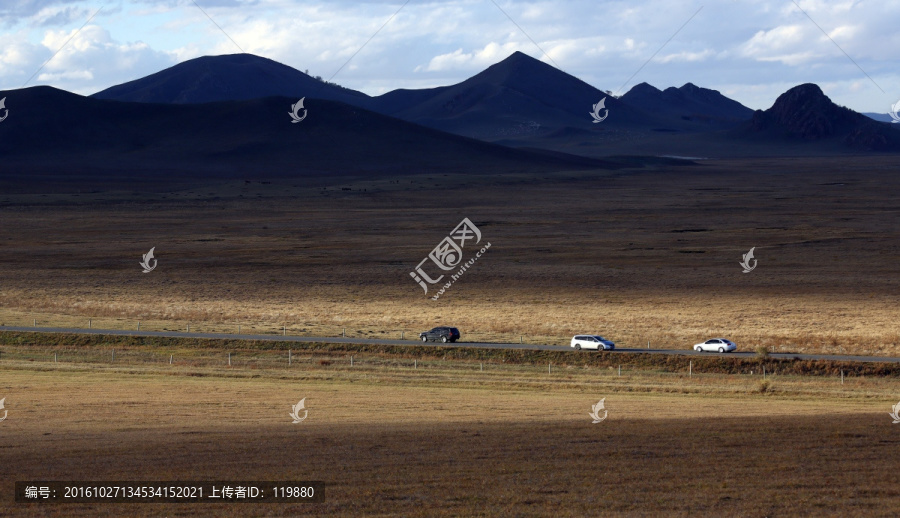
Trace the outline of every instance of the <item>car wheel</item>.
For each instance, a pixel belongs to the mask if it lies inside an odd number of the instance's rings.
[[[442,343],[446,343],[448,342],[448,338],[445,336],[441,337],[441,339]]]
[[[575,349],[577,350],[581,350],[581,346],[580,343],[576,343],[575,345]]]
[[[421,338],[423,342],[427,342],[428,340],[427,336],[422,336]]]
[[[697,352],[702,352],[702,351],[701,347],[698,346],[693,349]]]
[[[724,353],[725,351],[723,347],[719,347],[718,350],[719,353]]]

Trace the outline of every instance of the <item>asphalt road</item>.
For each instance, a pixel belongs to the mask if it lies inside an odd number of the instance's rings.
[[[317,342],[321,343],[395,345],[403,346],[420,345],[447,347],[463,347],[505,349],[514,349],[576,352],[571,347],[534,344],[466,342],[448,344],[407,340],[369,339],[359,338],[282,336],[267,334],[263,335],[216,333],[203,333],[164,331],[138,331],[99,329],[24,327],[0,326],[0,331],[83,334],[125,336],[225,339],[250,340],[265,340],[302,343]],[[769,357],[792,359],[899,363],[900,357],[861,356],[857,355],[829,355],[782,353],[770,353]],[[751,358],[756,356],[756,352],[741,352],[723,353],[697,352],[687,347],[683,349],[636,349],[618,348],[612,353],[619,354],[675,354],[689,356],[721,356]],[[594,351],[582,351],[578,354],[589,354]]]

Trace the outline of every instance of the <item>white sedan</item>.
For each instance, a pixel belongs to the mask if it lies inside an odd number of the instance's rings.
[[[723,353],[726,352],[732,352],[736,350],[736,345],[729,340],[722,338],[715,338],[702,343],[696,344],[692,348],[698,352],[706,351]]]
[[[615,346],[614,342],[608,340],[598,335],[575,335],[571,341],[571,346],[577,350],[583,349],[610,350],[614,350]]]

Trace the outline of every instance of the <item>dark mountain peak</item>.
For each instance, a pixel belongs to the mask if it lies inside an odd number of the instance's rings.
[[[664,115],[673,119],[678,123],[691,125],[702,128],[713,126],[730,126],[749,119],[753,112],[739,103],[722,95],[718,91],[704,88],[688,83],[679,88],[669,87],[662,91],[646,83],[641,83],[630,89],[621,99],[625,102],[643,110],[659,115]]]
[[[818,85],[810,83],[806,83],[794,87],[781,94],[776,100],[771,109],[776,112],[784,112],[804,110],[823,110],[834,111],[837,106],[824,93]]]
[[[517,50],[505,59],[489,67],[469,80],[484,81],[497,85],[510,85],[524,81],[533,81],[542,76],[559,77],[567,74],[552,66]]]
[[[716,90],[698,86],[689,82],[677,88],[671,87],[664,91],[681,98],[705,102],[719,102],[726,101],[733,102]]]
[[[670,101],[682,101],[688,97],[686,94],[679,89],[675,87],[668,87],[660,93],[662,93],[661,97],[666,99]]]
[[[44,85],[39,85],[13,90],[0,90],[0,98],[9,97],[7,104],[16,100],[26,100],[30,102],[37,100],[48,98],[60,99],[65,98],[82,98],[82,96],[55,87]]]
[[[626,96],[630,94],[635,95],[641,94],[642,95],[658,95],[662,91],[646,82],[642,82],[634,86],[625,94]]]
[[[184,68],[189,67],[195,64],[203,64],[208,66],[237,65],[242,65],[258,63],[264,63],[270,65],[285,67],[285,65],[264,57],[246,53],[237,53],[235,54],[229,54],[210,56],[202,56],[190,59],[176,65],[172,68]]]
[[[453,85],[421,91],[394,91],[373,99],[373,109],[392,116],[442,130],[484,140],[509,142],[511,138],[530,138],[568,127],[596,129],[590,116],[592,106],[605,98],[605,108],[612,114],[604,126],[645,124],[646,115],[620,103],[618,99],[563,71],[521,52],[514,52],[506,58],[464,81]]]
[[[515,51],[504,60],[501,61],[501,63],[505,61],[513,62],[516,61],[539,61],[529,55],[524,53],[520,51]]]
[[[701,87],[689,82],[676,89],[671,89],[676,91],[683,96],[706,101],[710,101],[720,99],[727,99],[716,90]]]
[[[770,109],[755,112],[751,127],[756,130],[763,130],[777,126],[792,135],[807,139],[817,139],[831,136],[842,130],[847,133],[854,124],[859,123],[862,116],[848,109],[834,104],[824,93],[818,85],[808,83],[793,87],[779,96]]]
[[[504,59],[493,65],[502,67],[507,66],[533,66],[539,68],[547,67],[556,68],[538,59],[520,51],[515,51]]]
[[[93,98],[125,101],[176,104],[189,104],[235,100],[246,100],[271,96],[307,97],[348,102],[356,100],[358,105],[366,103],[369,97],[364,94],[322,81],[293,68],[270,59],[250,54],[232,54],[200,57],[188,60],[143,78],[112,87],[92,95]]]
[[[900,149],[900,136],[886,124],[877,122],[863,115],[834,103],[824,93],[818,85],[808,83],[793,87],[778,97],[772,107],[764,111],[756,111],[749,125],[751,131],[759,133],[768,133],[775,137],[784,136],[797,137],[807,140],[818,140],[838,137],[845,145],[864,150],[887,151]]]
[[[827,97],[818,85],[814,83],[804,83],[791,88],[779,97],[794,95],[808,95],[827,99]]]

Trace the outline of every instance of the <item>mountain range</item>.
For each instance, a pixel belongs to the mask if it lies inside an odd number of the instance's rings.
[[[728,127],[751,118],[753,114],[752,110],[714,90],[704,88],[688,83],[679,88],[669,87],[662,91],[646,83],[639,83],[622,96],[622,101],[633,106],[637,106],[646,111],[664,116],[671,120],[679,119],[716,128]]]
[[[419,90],[399,89],[374,97],[313,78],[303,72],[265,58],[244,54],[195,58],[162,71],[94,94],[95,99],[141,102],[187,104],[256,99],[269,96],[324,99],[341,102],[437,130],[513,147],[543,149],[594,157],[628,154],[728,155],[793,154],[806,152],[793,140],[782,141],[801,120],[818,117],[809,113],[833,104],[821,91],[811,93],[820,98],[806,105],[792,105],[798,113],[784,113],[784,103],[769,109],[781,112],[770,124],[761,122],[767,118],[712,89],[702,88],[691,83],[662,90],[642,82],[618,98],[519,51],[505,59],[459,84]],[[883,139],[867,137],[875,130],[862,119],[843,119],[831,126],[844,137],[840,148],[848,152],[895,150],[895,141],[888,132]],[[602,100],[609,116],[597,125],[590,115],[593,105]],[[813,144],[808,147],[810,153],[836,152]],[[829,109],[826,117],[840,117],[841,110]],[[785,126],[783,133],[773,129],[772,124]]]
[[[171,175],[197,177],[362,175],[377,172],[403,173],[548,171],[620,166],[622,155],[711,157],[801,155],[900,151],[900,126],[879,122],[833,103],[815,84],[798,85],[781,95],[769,109],[754,111],[718,92],[691,84],[661,90],[642,82],[619,98],[519,52],[458,84],[422,90],[396,90],[376,97],[332,84],[268,59],[246,54],[198,58],[86,97],[44,86],[0,92],[10,116],[0,124],[0,177],[63,177],[75,175],[109,178],[126,171],[133,176]],[[288,112],[303,97],[306,118],[294,124]],[[595,122],[591,112],[598,103],[603,122]]]
[[[604,125],[622,128],[641,128],[652,126],[681,130],[718,128],[751,118],[752,110],[714,91],[688,84],[678,89],[670,88],[662,92],[643,82],[619,99],[549,65],[520,52],[514,54],[461,83],[448,86],[417,90],[399,89],[374,97],[313,78],[305,73],[265,58],[244,54],[197,58],[136,80],[112,87],[91,96],[97,99],[150,103],[187,104],[256,99],[271,96],[304,97],[337,101],[443,131],[490,141],[531,134],[546,134],[566,128],[584,128],[593,104],[602,100],[612,115]]]
[[[614,165],[600,160],[543,151],[518,150],[429,129],[340,102],[317,99],[306,102],[306,116],[301,123],[292,123],[289,107],[292,101],[283,97],[191,104],[168,104],[108,101],[85,97],[49,87],[34,87],[0,94],[7,97],[10,115],[0,126],[0,153],[4,175],[15,173],[59,178],[76,174],[94,178],[110,178],[125,172],[136,177],[171,174],[180,176],[230,178],[340,176],[387,172],[401,174],[465,172],[475,174],[607,167]]]

